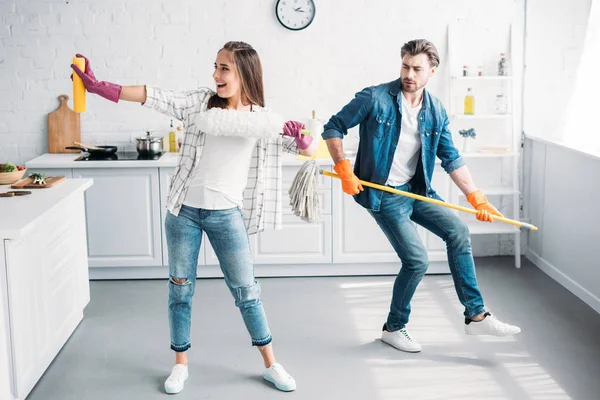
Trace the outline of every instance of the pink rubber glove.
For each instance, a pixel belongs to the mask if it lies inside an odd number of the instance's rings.
[[[304,150],[308,148],[311,144],[313,140],[313,136],[304,135],[300,132],[305,129],[305,125],[299,122],[295,121],[288,121],[284,124],[283,131],[283,135],[286,136],[294,137],[298,148]]]
[[[80,54],[76,54],[77,57],[85,58],[85,72],[81,71],[81,69],[72,63],[71,67],[82,80],[85,87],[88,92],[96,94],[108,100],[118,103],[122,87],[121,85],[116,84],[104,81],[98,81],[95,76],[91,68],[89,60],[84,56]]]

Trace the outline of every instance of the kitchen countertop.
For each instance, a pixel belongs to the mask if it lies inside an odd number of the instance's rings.
[[[50,211],[60,202],[74,194],[82,192],[91,187],[93,183],[93,179],[69,179],[50,188],[38,189],[24,189],[31,191],[31,195],[0,198],[0,240],[23,237],[28,231],[34,228],[37,220]],[[9,185],[0,185],[0,194],[12,190]]]
[[[75,161],[76,158],[80,157],[80,154],[68,153],[70,154],[44,154],[29,161],[24,165],[29,169],[92,168],[173,168],[177,167],[179,153],[166,153],[157,160],[138,160],[94,161]],[[296,165],[300,166],[306,161],[302,160],[297,160],[295,155],[285,154],[283,158],[283,165],[287,165],[292,166]],[[318,159],[316,160],[319,165],[334,165],[331,158],[326,159]]]

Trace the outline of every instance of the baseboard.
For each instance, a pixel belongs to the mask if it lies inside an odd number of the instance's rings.
[[[392,276],[398,273],[400,266],[400,262],[392,262],[388,263],[372,263],[368,264],[362,263],[333,264],[267,265],[255,265],[255,274],[257,278],[274,277],[302,277],[325,276],[369,276],[373,275]],[[89,274],[90,280],[112,280],[135,279],[168,279],[168,267],[162,266],[160,267],[89,267]],[[219,265],[198,265],[197,278],[219,278],[223,276]],[[448,262],[430,262],[427,274],[449,274]]]
[[[529,248],[526,253],[526,258],[528,259],[544,272],[551,277],[576,296],[591,307],[597,312],[600,313],[600,299],[565,274],[557,268],[541,257]]]

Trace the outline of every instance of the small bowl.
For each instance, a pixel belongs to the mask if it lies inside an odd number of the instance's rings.
[[[20,171],[6,172],[0,172],[0,185],[12,184],[18,182],[24,175],[26,171],[26,169]]]

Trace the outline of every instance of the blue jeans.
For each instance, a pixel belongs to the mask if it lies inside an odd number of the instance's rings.
[[[414,223],[419,224],[445,241],[447,248],[448,260],[456,291],[460,301],[465,308],[464,316],[468,319],[484,312],[484,308],[482,296],[478,287],[468,228],[451,210],[440,206],[398,195],[385,192],[382,198],[380,211],[369,211],[385,234],[401,260],[402,265],[394,284],[392,300],[386,324],[389,331],[403,329],[409,320],[411,300],[428,267],[427,253]],[[412,185],[409,183],[395,188],[404,191],[410,191]]]
[[[260,297],[260,287],[254,276],[254,270],[247,231],[239,207],[223,210],[207,210],[194,208],[183,205],[177,217],[168,212],[165,222],[168,250],[170,280],[169,289],[169,318],[172,350],[179,352],[185,351],[191,347],[190,329],[191,324],[192,299],[195,289],[198,258],[203,231],[206,233],[217,256],[227,285],[235,300],[235,304],[239,309],[254,346],[263,346],[269,344],[272,340],[265,313]],[[183,280],[183,284],[176,282]]]

